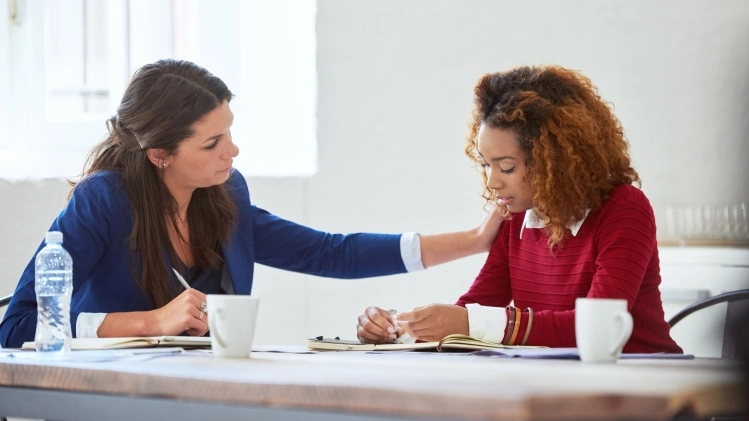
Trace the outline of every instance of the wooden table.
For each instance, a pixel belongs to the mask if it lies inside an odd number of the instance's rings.
[[[570,360],[530,360],[471,356],[463,354],[400,353],[370,354],[349,351],[314,354],[253,353],[253,359],[220,359],[198,352],[139,361],[82,362],[45,362],[0,356],[0,415],[15,417],[80,420],[171,419],[194,420],[251,419],[297,420],[466,419],[515,420],[670,419],[685,412],[701,416],[736,413],[742,405],[735,363],[724,360],[624,360],[608,365],[592,365]]]

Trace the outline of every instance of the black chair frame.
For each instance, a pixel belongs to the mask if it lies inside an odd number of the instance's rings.
[[[669,326],[672,327],[689,315],[697,311],[720,303],[749,300],[749,289],[739,290],[724,293],[698,301],[686,307],[671,318],[668,322]]]
[[[737,342],[737,333],[736,328],[739,324],[740,320],[745,314],[749,314],[749,289],[742,289],[721,294],[698,301],[688,306],[672,317],[667,323],[672,327],[689,315],[695,312],[708,307],[725,302],[728,303],[722,349],[722,358],[730,358],[734,359],[738,357]]]

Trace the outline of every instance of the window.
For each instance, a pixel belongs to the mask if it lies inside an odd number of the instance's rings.
[[[4,69],[0,77],[0,178],[12,179],[58,177],[74,177],[81,172],[87,151],[106,136],[105,122],[115,111],[131,74],[143,64],[169,57],[194,61],[223,79],[236,96],[232,103],[235,120],[233,136],[241,151],[234,164],[248,176],[310,176],[316,172],[316,141],[315,0],[225,0],[218,2],[191,0],[0,0],[0,10],[7,10],[11,16],[0,24],[0,60]]]

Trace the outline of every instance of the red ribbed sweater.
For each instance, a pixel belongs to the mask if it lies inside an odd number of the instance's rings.
[[[525,228],[521,240],[520,233],[525,213],[513,214],[511,219],[504,222],[481,271],[471,287],[458,301],[458,305],[477,303],[484,306],[504,307],[514,300],[514,306],[524,309],[530,306],[534,311],[532,329],[526,345],[543,345],[553,347],[575,347],[575,298],[625,298],[634,323],[633,333],[624,348],[626,353],[683,352],[670,336],[669,327],[665,320],[659,288],[661,282],[654,215],[650,203],[640,190],[630,185],[621,185],[612,190],[610,197],[599,210],[589,213],[575,237],[566,237],[561,248],[555,248],[552,254],[548,248],[546,230]],[[528,313],[523,313],[518,337],[523,338],[528,322]]]

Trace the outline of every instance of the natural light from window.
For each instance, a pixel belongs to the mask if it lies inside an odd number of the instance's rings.
[[[11,19],[0,24],[0,60],[8,76],[0,76],[0,179],[72,178],[80,174],[88,150],[106,136],[105,120],[114,114],[130,76],[142,65],[164,58],[176,58],[194,61],[223,79],[236,96],[231,105],[236,119],[231,133],[241,152],[234,165],[248,176],[312,176],[316,171],[316,48],[315,25],[316,4],[314,0],[223,0],[219,2],[194,0],[5,0],[10,2]]]

